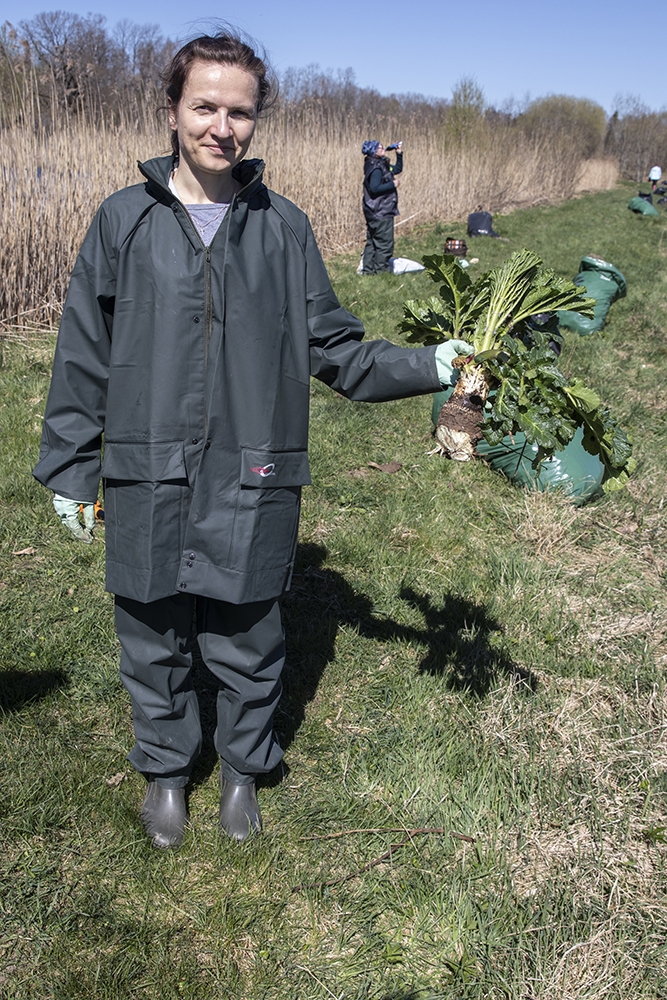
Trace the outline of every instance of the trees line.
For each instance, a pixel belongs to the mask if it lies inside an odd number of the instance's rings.
[[[667,165],[667,111],[653,111],[634,96],[619,98],[609,119],[601,106],[587,99],[554,94],[519,105],[510,101],[499,107],[489,106],[473,78],[458,81],[450,100],[430,99],[418,94],[382,95],[377,90],[357,86],[352,69],[331,73],[314,66],[287,70],[280,79],[280,96],[277,106],[291,120],[302,121],[315,111],[318,121],[340,121],[341,111],[354,128],[387,139],[398,139],[405,130],[423,129],[442,136],[450,147],[491,141],[496,127],[512,127],[533,141],[557,135],[585,158],[614,157],[623,176],[642,182],[653,163]],[[156,24],[136,24],[124,18],[111,28],[103,15],[52,11],[39,14],[14,26],[7,21],[0,29],[0,127],[23,124],[52,128],[71,116],[105,124],[134,121],[139,129],[161,101],[160,73],[176,49],[176,42],[164,36]]]

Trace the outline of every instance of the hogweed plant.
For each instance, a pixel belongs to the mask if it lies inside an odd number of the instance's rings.
[[[452,394],[441,409],[435,432],[438,452],[459,461],[470,461],[482,436],[491,445],[498,445],[504,437],[523,432],[528,443],[537,445],[534,468],[570,443],[578,427],[583,428],[583,446],[590,454],[599,456],[606,469],[604,488],[608,491],[623,487],[634,467],[630,440],[597,395],[578,378],[567,378],[558,365],[559,335],[556,310],[573,310],[592,317],[595,300],[586,297],[582,289],[545,266],[534,252],[522,248],[500,265],[473,280],[454,255],[433,255],[422,258],[428,274],[440,287],[438,297],[404,302],[404,317],[400,325],[409,342],[430,345],[456,338],[471,344],[471,353],[454,361],[460,373]]]

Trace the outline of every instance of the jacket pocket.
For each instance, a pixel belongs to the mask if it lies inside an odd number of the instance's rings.
[[[278,451],[256,450],[244,448],[242,452],[240,483],[242,487],[271,488],[293,487],[312,484],[307,451]]]
[[[127,594],[149,592],[157,580],[169,591],[175,587],[191,496],[185,463],[183,442],[123,442],[105,441],[101,475],[105,478],[105,529],[108,568],[115,591]]]
[[[252,573],[282,570],[286,574],[293,560],[296,546],[299,519],[301,486],[311,483],[307,452],[284,452],[243,449],[240,482],[232,538],[231,567],[238,571]]]
[[[187,472],[185,463],[184,446],[183,441],[167,442],[117,442],[105,440],[102,464],[102,477],[108,479],[141,482],[152,482],[187,481]]]

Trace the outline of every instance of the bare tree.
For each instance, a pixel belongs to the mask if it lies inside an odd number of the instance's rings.
[[[653,112],[635,95],[617,95],[614,104],[614,111],[609,120],[605,140],[605,151],[618,158],[621,171],[623,175],[640,183],[647,179],[648,172],[653,165],[667,163],[667,111]]]
[[[170,40],[164,39],[156,24],[138,25],[123,19],[112,32],[108,29],[105,16],[94,14],[82,16],[62,11],[43,12],[20,23],[20,30],[41,83],[42,102],[46,108],[52,105],[71,112],[100,112],[125,113],[129,102],[136,104],[148,90],[155,91],[160,87],[160,73],[175,49]]]

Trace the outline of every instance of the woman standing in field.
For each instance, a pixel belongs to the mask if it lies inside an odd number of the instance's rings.
[[[106,586],[114,595],[122,678],[131,698],[136,743],[128,758],[148,781],[141,817],[154,846],[171,848],[182,844],[187,822],[185,788],[201,745],[199,710],[192,684],[190,642],[194,618],[203,661],[221,682],[215,743],[221,758],[220,829],[239,841],[262,826],[255,788],[255,775],[273,770],[283,756],[271,725],[281,689],[284,641],[278,601],[289,585],[296,547],[301,486],[310,483],[307,450],[309,379],[313,375],[350,399],[376,401],[433,392],[451,381],[456,345],[404,350],[385,341],[364,342],[361,323],[339,305],[304,214],[262,184],[263,162],[245,158],[261,111],[270,104],[274,90],[265,62],[235,34],[225,32],[192,40],[177,52],[165,75],[173,154],[140,164],[144,182],[115,193],[102,204],[85,239],[73,272],[61,322],[36,478],[55,492],[55,510],[79,538],[90,540],[90,533],[77,522],[80,503],[86,510],[97,499],[100,476],[105,479]]]

